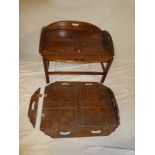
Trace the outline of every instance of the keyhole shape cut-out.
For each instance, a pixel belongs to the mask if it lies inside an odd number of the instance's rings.
[[[75,27],[79,26],[79,23],[72,23],[72,26],[76,26]]]

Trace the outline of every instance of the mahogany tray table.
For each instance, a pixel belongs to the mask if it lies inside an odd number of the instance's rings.
[[[46,79],[46,82],[49,83],[49,75],[54,74],[59,74],[63,75],[67,74],[86,75],[102,75],[101,83],[103,83],[107,75],[109,69],[113,60],[114,52],[113,42],[110,34],[106,31],[102,31],[101,29],[94,25],[89,23],[77,21],[60,21],[51,24],[42,28],[40,39],[40,44],[39,51],[42,57],[43,61]],[[73,71],[75,72],[67,71],[66,72],[60,71],[49,71],[49,62],[52,61],[68,62],[81,63],[101,63],[101,66],[103,70],[103,72],[83,72]]]
[[[116,100],[114,94],[111,89],[99,83],[93,82],[56,82],[48,85],[44,88],[40,88],[33,94],[31,98],[30,103],[28,114],[30,121],[35,128],[39,129],[48,135],[54,138],[67,137],[76,137],[99,136],[106,136],[110,134],[118,127],[120,123],[119,118],[119,112]]]

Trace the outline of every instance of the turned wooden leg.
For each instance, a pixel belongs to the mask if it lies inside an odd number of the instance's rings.
[[[49,80],[48,68],[48,64],[49,64],[48,60],[47,60],[44,58],[43,57],[44,70],[45,71],[46,83],[47,83],[51,82]]]
[[[102,75],[101,83],[103,83],[106,77],[112,63],[113,59],[111,60],[107,63],[107,64],[106,68],[105,68],[103,63],[101,63],[102,68],[104,73],[103,77]]]

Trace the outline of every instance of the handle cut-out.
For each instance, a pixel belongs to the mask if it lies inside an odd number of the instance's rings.
[[[85,85],[94,85],[91,83],[85,83]]]
[[[91,133],[96,134],[102,133],[101,132],[101,130],[91,130]]]
[[[60,135],[67,136],[68,135],[72,133],[70,131],[62,132],[61,130]]]
[[[33,102],[31,108],[33,111],[35,108],[35,102]]]
[[[61,83],[61,85],[71,85],[69,83],[65,82],[66,83]]]
[[[76,26],[75,27],[79,26],[79,23],[72,23],[72,26]]]

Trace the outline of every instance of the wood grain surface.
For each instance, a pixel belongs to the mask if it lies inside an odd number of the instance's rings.
[[[90,62],[88,63],[96,62],[100,62],[107,61],[111,60],[114,55],[114,51],[112,39],[110,35],[107,31],[102,31],[101,29],[94,25],[89,23],[78,21],[60,21],[51,24],[42,28],[40,39],[40,49],[39,51],[41,55],[49,61],[63,61],[84,62]]]
[[[44,93],[48,95],[44,97],[42,113],[40,129],[46,134],[54,138],[63,137],[76,137],[97,136],[104,136],[108,135],[112,132],[118,127],[119,123],[119,113],[117,104],[113,92],[107,87],[95,82],[56,82],[46,86]],[[35,115],[37,106],[36,106],[34,111],[29,111],[29,117],[32,121],[31,117]],[[33,126],[35,122],[31,121]],[[34,95],[40,96],[35,93]]]

